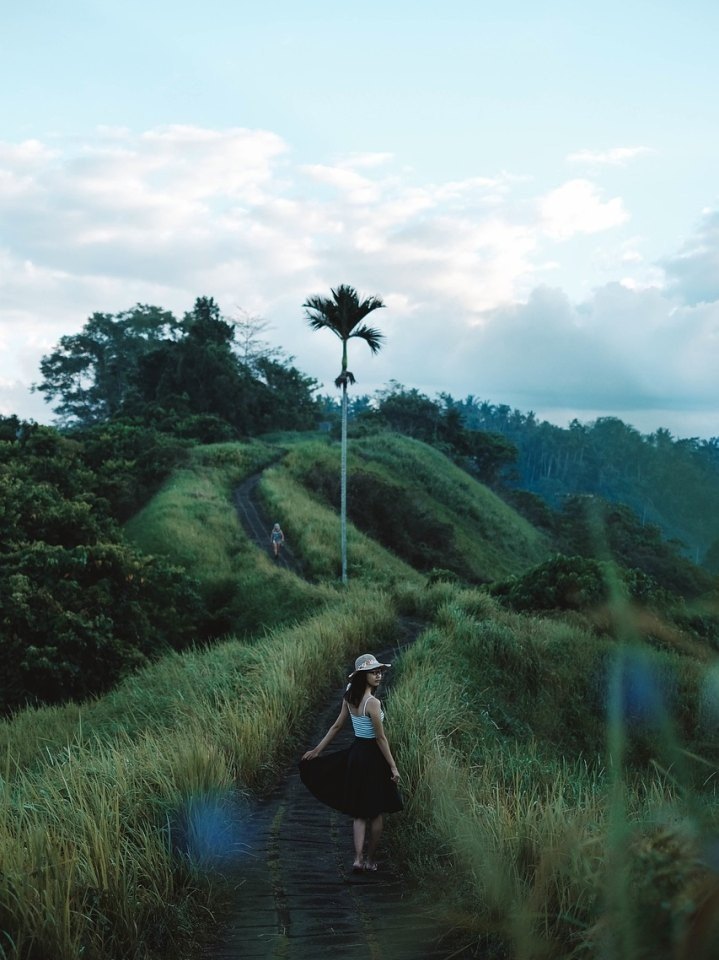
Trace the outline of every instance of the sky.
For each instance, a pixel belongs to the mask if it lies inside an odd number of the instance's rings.
[[[264,336],[332,394],[340,363],[340,344],[329,332],[311,332],[303,315],[303,301],[345,283],[384,300],[386,308],[371,315],[387,341],[375,357],[360,340],[349,345],[357,394],[372,393],[394,380],[434,397],[442,392],[508,405],[561,425],[617,416],[647,435],[662,426],[678,438],[719,436],[719,56],[719,6],[711,0],[608,0],[600,5],[554,0],[303,0],[202,0],[25,0],[3,6],[0,48],[0,412],[51,423],[54,412],[31,387],[40,381],[39,363],[65,335],[79,332],[93,312],[117,313],[143,302],[184,314],[200,295],[214,296],[226,318],[255,317],[267,323]]]

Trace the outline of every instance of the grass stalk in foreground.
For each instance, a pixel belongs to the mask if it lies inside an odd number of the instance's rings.
[[[275,631],[250,646],[228,641],[211,651],[236,678],[220,692],[199,682],[200,696],[181,700],[165,719],[131,738],[121,731],[93,738],[89,718],[78,740],[44,753],[37,749],[29,766],[23,770],[12,755],[12,738],[8,738],[0,803],[0,920],[5,936],[0,956],[17,960],[135,957],[170,954],[190,929],[198,910],[205,909],[211,900],[209,875],[201,869],[206,851],[197,845],[196,812],[210,804],[220,816],[236,782],[247,790],[268,787],[288,749],[288,730],[300,734],[328,685],[339,682],[346,666],[367,643],[389,643],[394,635],[395,616],[388,600],[378,593],[352,589],[334,607],[294,628]],[[143,676],[134,677],[135,697]],[[238,838],[228,825],[228,843]],[[148,708],[154,692],[148,684]],[[199,670],[195,654],[189,660]]]
[[[627,688],[614,681],[615,728],[610,769],[597,754],[578,754],[570,747],[584,736],[593,743],[592,707],[578,681],[580,662],[591,679],[591,663],[606,664],[621,647],[609,638],[577,635],[570,651],[564,624],[505,614],[486,599],[443,589],[434,624],[404,656],[387,706],[392,738],[409,801],[396,836],[416,872],[437,889],[435,900],[472,941],[494,934],[516,960],[577,957],[652,960],[680,952],[693,936],[695,907],[718,889],[715,876],[701,861],[701,838],[715,835],[717,804],[713,793],[697,794],[697,785],[675,780],[657,762],[634,768],[623,742],[638,735],[634,727],[627,728]],[[674,756],[675,742],[665,743],[660,725],[649,742],[654,757]],[[565,730],[565,717],[574,717],[572,698],[579,699],[586,730]],[[714,958],[718,941],[709,939],[692,960]],[[550,689],[554,706],[553,737],[542,701]],[[535,683],[533,690],[520,672],[522,661],[531,665]],[[533,737],[534,719],[545,726],[541,742]]]

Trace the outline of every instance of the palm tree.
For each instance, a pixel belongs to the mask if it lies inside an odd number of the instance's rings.
[[[307,321],[313,330],[329,329],[342,341],[342,371],[335,381],[335,385],[342,388],[341,479],[341,542],[342,582],[347,583],[346,515],[347,449],[347,386],[356,382],[353,373],[347,369],[347,341],[354,337],[364,339],[373,354],[380,350],[384,335],[377,330],[368,326],[362,322],[369,313],[385,306],[380,298],[372,296],[360,301],[357,291],[349,285],[341,285],[331,291],[331,298],[311,296],[303,304]]]

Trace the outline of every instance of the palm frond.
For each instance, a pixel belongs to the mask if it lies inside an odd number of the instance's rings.
[[[303,304],[307,321],[311,328],[315,330],[328,329],[339,335],[337,327],[337,305],[332,299],[315,295],[307,298]]]
[[[354,329],[350,336],[364,339],[373,354],[377,353],[381,348],[382,344],[385,339],[385,335],[375,328],[368,327],[367,325],[363,325]]]
[[[378,297],[372,296],[361,300],[355,288],[348,285],[341,285],[332,289],[330,298],[314,295],[307,298],[303,305],[308,323],[314,330],[329,329],[344,341],[348,338],[369,313],[384,307],[383,301]]]

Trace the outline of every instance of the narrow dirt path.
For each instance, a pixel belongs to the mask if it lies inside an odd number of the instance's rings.
[[[317,802],[301,782],[294,764],[272,795],[257,806],[243,825],[243,835],[253,837],[226,875],[235,886],[231,915],[212,932],[201,953],[203,960],[389,960],[446,960],[475,954],[464,953],[452,939],[451,932],[439,924],[418,891],[386,857],[386,848],[381,848],[378,874],[352,874],[353,854],[350,819]],[[318,716],[307,746],[316,743],[338,713],[343,690],[338,688]],[[350,742],[352,735],[349,725],[330,749],[338,749]],[[389,661],[400,653],[400,646],[377,653]],[[414,638],[405,636],[402,646]]]
[[[378,960],[444,960],[476,957],[475,952],[461,948],[446,927],[438,923],[425,899],[386,857],[386,846],[380,848],[377,874],[352,874],[353,854],[350,819],[318,802],[301,783],[296,764],[291,765],[270,797],[238,815],[242,820],[239,832],[245,839],[232,862],[225,867],[225,876],[235,888],[228,916],[209,931],[200,955],[203,960]],[[254,475],[235,491],[234,500],[241,521],[250,538],[262,549],[267,549],[270,526],[254,493],[260,476]],[[394,648],[371,651],[390,663],[414,640],[422,625],[416,621],[402,620],[398,622],[398,639]],[[318,716],[306,746],[316,743],[336,717],[344,688],[335,690]],[[349,724],[330,748],[339,749],[351,742],[352,732]],[[299,565],[288,551],[279,562],[299,573]]]
[[[264,511],[257,495],[257,487],[262,475],[258,473],[246,478],[241,485],[236,488],[233,494],[233,501],[240,521],[248,537],[258,548],[267,552],[268,556],[272,556],[270,541],[270,531],[276,519],[282,524],[282,517],[269,520]],[[300,563],[295,557],[289,544],[285,541],[275,562],[286,569],[291,570],[299,576],[303,575]]]

